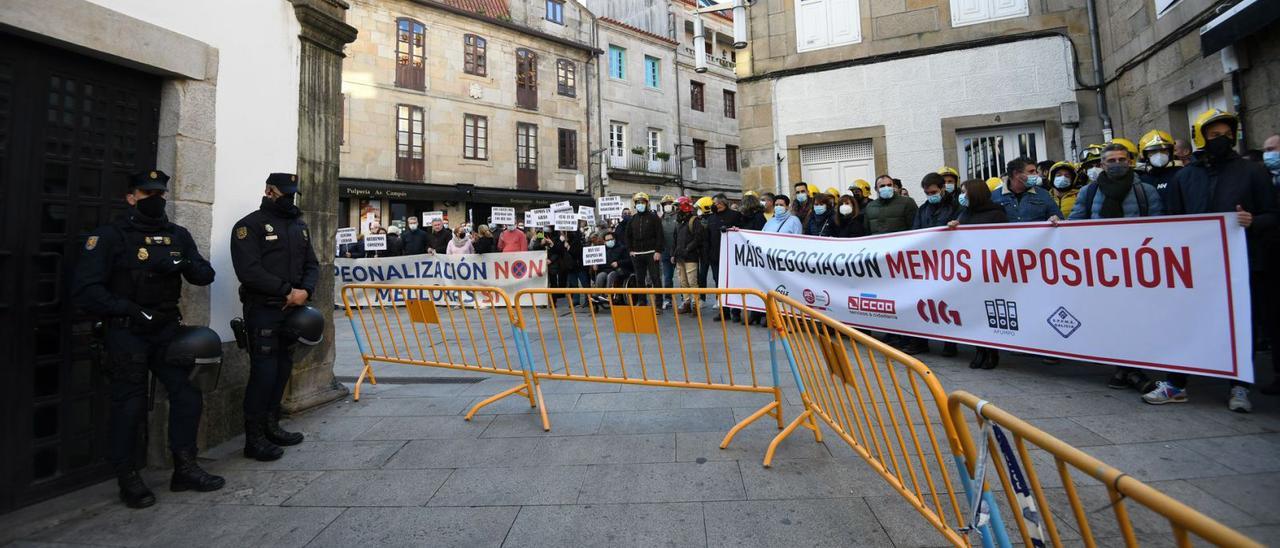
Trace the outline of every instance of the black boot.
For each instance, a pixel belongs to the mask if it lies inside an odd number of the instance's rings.
[[[153,493],[145,484],[140,476],[136,471],[131,470],[127,472],[118,474],[119,497],[128,507],[137,509],[149,507],[155,504],[156,499]]]
[[[243,453],[245,457],[261,461],[273,461],[279,459],[283,454],[283,450],[265,437],[266,421],[265,417],[245,417],[245,447]]]
[[[957,344],[953,342],[944,342],[942,347],[941,356],[946,357],[954,357],[958,355],[958,351]]]
[[[265,435],[268,440],[278,446],[292,446],[300,444],[305,439],[302,433],[287,431],[281,428],[279,423],[280,413],[278,409],[268,414],[266,430]]]
[[[981,368],[984,369],[995,369],[999,364],[999,351],[995,349],[987,349],[988,355],[986,361]]]
[[[975,349],[975,354],[970,363],[968,368],[975,369],[985,368],[985,364],[987,359],[986,349],[979,347]]]
[[[192,490],[203,492],[215,491],[222,488],[225,484],[224,478],[207,473],[198,465],[195,451],[188,449],[173,452],[174,469],[171,480],[170,491],[177,492]]]

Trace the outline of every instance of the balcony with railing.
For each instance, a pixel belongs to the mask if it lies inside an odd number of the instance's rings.
[[[708,67],[720,67],[731,72],[736,71],[736,62],[727,57],[716,57],[713,55],[707,55],[706,58]],[[690,58],[695,58],[695,51],[692,47],[682,46],[681,53]]]
[[[676,162],[672,159],[650,158],[648,154],[640,155],[629,153],[623,156],[608,156],[608,169],[611,177],[624,176],[665,179],[671,179],[678,176],[678,167]]]

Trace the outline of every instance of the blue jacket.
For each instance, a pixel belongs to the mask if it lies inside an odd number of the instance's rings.
[[[956,219],[959,214],[959,207],[953,202],[949,202],[945,200],[937,204],[931,204],[927,202],[920,206],[916,213],[911,229],[913,230],[925,228],[944,226],[950,221]]]
[[[1102,219],[1101,212],[1105,197],[1095,183],[1090,183],[1080,190],[1075,203],[1069,215],[1068,220]],[[1147,201],[1147,216],[1158,216],[1164,214],[1164,208],[1160,194],[1154,186],[1143,182],[1136,182],[1136,185],[1141,185]],[[1137,217],[1142,216],[1137,197],[1137,192],[1131,189],[1122,201],[1123,217]],[[1088,202],[1088,196],[1093,195],[1092,207],[1087,212]]]
[[[1062,215],[1059,208],[1051,196],[1048,190],[1038,187],[1030,187],[1018,197],[1009,188],[1006,182],[992,193],[992,202],[1003,207],[1010,223],[1047,221],[1050,217]]]
[[[800,221],[796,216],[789,213],[785,213],[781,215],[776,214],[766,222],[762,230],[766,232],[797,234],[802,234],[802,226]]]

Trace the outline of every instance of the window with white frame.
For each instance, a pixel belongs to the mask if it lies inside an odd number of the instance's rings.
[[[657,161],[657,155],[661,150],[661,130],[649,129],[647,135],[647,155],[649,161]]]
[[[952,25],[956,27],[1004,19],[1027,16],[1029,12],[1027,0],[950,0]]]
[[[626,133],[627,125],[623,123],[611,122],[609,128],[609,153],[611,165],[615,167],[624,167],[626,159],[627,146],[626,143]]]
[[[796,21],[797,51],[802,52],[861,42],[860,17],[859,4],[858,0],[795,0],[796,12]]]
[[[1044,127],[1042,123],[1028,125],[973,129],[957,132],[956,143],[962,179],[978,179],[983,180],[1004,175],[1005,166],[1007,162],[1019,157],[1025,157],[1035,161],[1047,158]]]

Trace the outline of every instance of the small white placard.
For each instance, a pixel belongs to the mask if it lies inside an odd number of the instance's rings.
[[[364,241],[364,249],[368,251],[379,251],[387,249],[387,235],[383,234],[372,234],[370,235],[366,235]]]
[[[551,225],[551,219],[552,217],[550,209],[542,208],[544,209],[538,209],[533,211],[534,215],[534,224],[538,227],[546,227]]]
[[[588,222],[589,224],[594,223],[594,208],[586,206],[579,206],[578,209],[577,216],[579,220]]]
[[[357,239],[357,229],[353,227],[341,228],[336,231],[336,241],[339,245],[356,243]]]
[[[583,266],[600,265],[605,264],[606,260],[606,246],[600,245],[598,246],[590,246],[583,248]]]
[[[430,225],[432,221],[437,219],[443,221],[444,219],[444,215],[442,211],[431,211],[422,213],[422,224],[425,226]]]
[[[494,207],[491,211],[491,223],[499,225],[512,225],[516,224],[516,216],[515,209],[510,207]]]
[[[571,210],[559,211],[555,213],[555,230],[563,232],[570,231],[574,231],[578,230],[578,219],[576,214]]]
[[[551,203],[550,210],[553,212],[557,212],[565,210],[572,210],[573,207],[569,201],[562,201],[562,202]]]
[[[526,227],[534,227],[538,226],[534,221],[534,212],[531,210],[524,212],[523,219],[524,217],[524,223]]]

